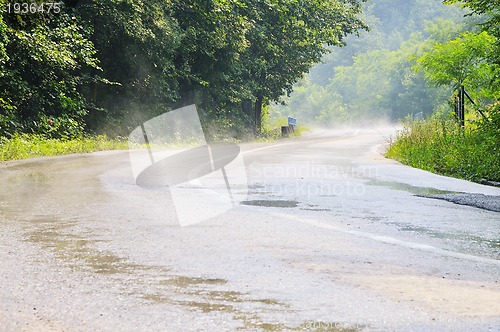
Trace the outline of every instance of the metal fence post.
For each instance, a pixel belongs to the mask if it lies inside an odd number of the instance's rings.
[[[460,117],[459,119],[460,125],[463,129],[465,126],[465,89],[463,85],[462,85],[460,89]]]

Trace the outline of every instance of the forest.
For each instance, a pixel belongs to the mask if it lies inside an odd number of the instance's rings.
[[[334,48],[296,84],[291,95],[282,97],[279,104],[273,104],[267,116],[271,122],[282,121],[285,116],[291,115],[312,126],[333,128],[345,125],[371,125],[382,120],[404,124],[397,136],[387,138],[389,145],[386,156],[412,166],[437,173],[500,186],[500,0],[433,1],[419,0],[371,0],[364,4],[362,18],[369,27],[369,31],[361,31],[360,36],[347,36],[345,48]]]
[[[0,0],[3,12],[0,18],[0,136],[7,137],[20,133],[42,134],[51,138],[69,139],[88,133],[105,133],[110,136],[125,135],[146,120],[180,106],[197,103],[206,127],[231,129],[234,136],[243,136],[247,132],[258,135],[262,124],[262,116],[268,104],[291,92],[295,83],[334,46],[342,46],[347,36],[368,27],[359,17],[362,10],[361,1],[351,0],[132,0],[93,0],[65,1],[56,8],[42,7],[43,1],[27,1],[31,5],[24,8],[8,0]]]
[[[273,106],[272,116],[286,115],[290,114],[311,124],[334,125],[363,122],[368,123],[379,117],[394,121],[402,119],[409,115],[427,116],[437,112],[449,112],[451,99],[458,86],[465,85],[468,92],[478,105],[487,105],[497,99],[499,94],[498,77],[498,60],[494,58],[498,53],[498,27],[493,19],[498,13],[498,1],[467,1],[463,7],[452,1],[448,2],[419,0],[400,1],[394,0],[375,0],[366,2],[362,18],[370,27],[369,31],[362,31],[360,37],[350,36],[346,39],[347,47],[334,49],[298,83],[290,97],[281,99],[285,105]],[[464,71],[466,76],[462,78],[454,71]],[[444,68],[443,61],[450,65]]]
[[[28,0],[24,3],[0,0],[0,160],[23,158],[37,153],[54,154],[113,148],[116,142],[107,142],[106,137],[126,137],[132,129],[153,117],[185,105],[196,103],[203,125],[211,138],[244,140],[262,136],[281,125],[289,115],[314,126],[332,126],[373,122],[379,119],[405,122],[404,130],[391,142],[387,155],[404,163],[436,172],[479,181],[485,178],[500,181],[500,0],[494,0],[92,0],[67,0],[50,7],[43,1]],[[67,141],[91,138],[77,143],[75,149],[45,143]],[[16,153],[24,143],[25,154]],[[464,119],[457,119],[457,114],[465,114]]]

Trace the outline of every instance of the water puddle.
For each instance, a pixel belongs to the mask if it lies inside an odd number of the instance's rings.
[[[444,200],[456,204],[469,206],[495,212],[500,212],[500,196],[478,194],[450,191],[426,187],[419,187],[397,182],[369,180],[366,184],[376,186],[382,186],[397,190],[405,191],[411,193],[416,196],[426,198]]]
[[[163,266],[154,266],[135,264],[107,250],[100,250],[96,247],[98,243],[107,242],[107,240],[93,239],[89,231],[82,232],[77,221],[63,221],[55,217],[39,216],[28,223],[26,241],[37,244],[43,249],[52,253],[56,259],[73,271],[89,272],[98,275],[102,275],[109,280],[114,280],[113,284],[121,285],[120,295],[126,294],[142,300],[146,305],[168,305],[184,307],[202,314],[213,313],[227,314],[234,320],[240,322],[242,331],[252,330],[273,331],[304,331],[305,326],[287,326],[280,323],[267,321],[260,316],[258,312],[271,312],[287,310],[290,306],[275,299],[255,297],[250,293],[244,293],[232,290],[220,289],[228,285],[228,280],[220,278],[212,278],[194,277],[172,274],[170,270]],[[278,201],[278,206],[297,206],[298,202],[292,201]],[[327,331],[358,331],[355,329],[336,328]],[[317,327],[305,330],[313,331],[326,331]]]
[[[176,301],[175,303],[179,305],[181,305],[193,308],[193,309],[197,309],[203,313],[207,313],[215,311],[220,312],[232,312],[236,310],[233,306],[224,304],[216,303],[205,302],[191,301]]]
[[[179,287],[188,287],[194,285],[222,285],[227,283],[227,280],[223,279],[215,279],[197,278],[193,278],[182,276],[178,276],[171,279],[169,279],[161,281],[161,284],[169,285],[173,285]]]
[[[53,177],[45,172],[28,172],[30,171],[14,175],[7,178],[7,181],[12,183],[15,184],[24,184],[28,183],[33,184],[42,184],[49,183],[53,181]]]
[[[324,212],[333,211],[330,209],[323,209],[307,208],[301,208],[301,210],[308,211],[320,212]]]
[[[191,277],[172,274],[168,267],[136,264],[131,262],[125,257],[121,257],[108,250],[99,250],[96,245],[108,240],[92,239],[89,232],[82,233],[78,228],[78,221],[62,221],[56,217],[39,216],[28,223],[25,241],[37,244],[43,249],[51,252],[56,259],[72,271],[90,272],[96,275],[103,275],[108,280],[113,280],[113,284],[121,285],[120,295],[125,294],[143,300],[146,304],[157,305],[171,305],[180,306],[203,313],[217,312],[230,314],[233,319],[242,322],[242,330],[257,329],[268,331],[275,331],[282,330],[287,327],[265,322],[254,311],[257,305],[257,310],[270,311],[282,310],[288,306],[274,299],[260,298],[255,298],[248,294],[230,290],[219,289],[229,283],[226,279],[216,278]],[[253,303],[251,312],[246,308]]]
[[[308,206],[304,208],[300,208],[300,210],[308,211],[321,212],[325,212],[332,211],[331,209],[325,208],[320,208],[319,206],[315,205],[308,205]]]
[[[321,332],[325,331],[332,332],[354,332],[361,331],[367,328],[367,325],[356,324],[356,326],[348,326],[347,324],[338,322],[334,322],[312,321],[307,321],[300,325],[300,327],[296,330],[304,331],[308,331]]]
[[[411,193],[415,195],[428,195],[451,194],[457,194],[457,192],[442,190],[434,188],[426,187],[420,187],[409,185],[404,183],[388,181],[383,181],[371,180],[366,183],[367,185],[387,187],[391,189],[405,191]]]
[[[234,320],[241,321],[243,325],[242,330],[253,330],[257,329],[266,331],[299,330],[278,324],[263,322],[261,318],[256,314],[256,310],[262,309],[275,311],[283,309],[286,305],[272,299],[253,299],[249,294],[241,293],[236,291],[214,290],[209,289],[215,284],[227,283],[227,281],[222,279],[213,279],[191,278],[185,277],[176,277],[175,280],[183,279],[183,282],[174,285],[178,288],[175,294],[167,294],[163,292],[152,294],[146,294],[140,297],[152,304],[162,304],[182,306],[201,313],[207,313],[216,312],[230,314]],[[239,307],[243,304],[246,308],[250,302],[262,306],[258,309],[252,305],[252,313]],[[172,279],[160,282],[163,284],[171,284]],[[178,294],[183,295],[180,300]]]
[[[471,253],[471,252],[482,255],[486,255],[491,258],[496,259],[500,259],[500,240],[486,239],[482,237],[463,233],[447,233],[434,230],[424,227],[415,226],[398,224],[398,230],[405,232],[415,232],[421,234],[425,234],[431,237],[446,240],[450,240],[460,245],[460,249],[465,253]]]
[[[294,208],[298,206],[299,202],[291,200],[251,200],[249,201],[243,201],[240,203],[244,205],[255,206],[266,207],[287,208]]]
[[[115,274],[131,274],[137,270],[151,270],[153,267],[129,263],[123,258],[115,255],[109,251],[96,249],[95,245],[104,240],[89,239],[81,235],[73,234],[68,230],[78,224],[75,222],[65,222],[51,218],[38,218],[31,221],[31,225],[36,226],[28,232],[26,241],[39,244],[41,248],[52,252],[58,260],[63,261],[71,270],[90,271],[94,273],[110,275]],[[162,268],[164,272],[168,272],[168,269]]]

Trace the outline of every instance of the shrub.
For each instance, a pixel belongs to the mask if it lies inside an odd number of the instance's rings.
[[[455,120],[450,118],[434,117],[424,120],[417,121],[407,120],[402,131],[398,133],[396,139],[391,142],[386,155],[408,165],[437,173],[480,182],[484,178],[496,181],[500,181],[500,149],[497,145],[500,141],[499,108],[498,104],[494,104],[488,111],[489,119],[485,119],[478,122],[477,127],[469,126],[465,129],[460,128]]]

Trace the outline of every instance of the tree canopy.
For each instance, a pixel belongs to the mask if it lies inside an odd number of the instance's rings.
[[[124,134],[145,120],[184,103],[199,102],[207,117],[228,123],[236,121],[259,130],[263,108],[270,102],[291,91],[295,83],[334,46],[343,46],[346,36],[367,28],[360,17],[362,0],[159,0],[82,0],[64,2],[60,12],[13,13],[3,12],[0,17],[0,135],[9,135],[18,131],[48,133],[53,136],[68,137],[91,131]],[[7,0],[0,0],[0,6],[5,7]]]
[[[499,64],[500,54],[498,30],[498,0],[465,1],[461,6],[418,0],[405,1],[389,0],[373,0],[365,4],[364,19],[370,26],[371,31],[361,34],[361,38],[348,37],[348,47],[337,49],[325,56],[324,62],[312,68],[307,78],[297,86],[290,98],[285,100],[288,105],[273,107],[274,116],[291,115],[303,120],[323,124],[339,124],[349,121],[371,121],[376,118],[400,119],[412,114],[422,113],[427,116],[436,111],[447,109],[452,90],[463,84],[467,85],[467,90],[486,103],[499,93]],[[458,1],[445,1],[450,4]]]
[[[479,86],[490,81],[493,77],[495,66],[488,61],[494,51],[494,44],[497,39],[486,32],[480,33],[464,33],[458,38],[443,44],[436,44],[431,51],[427,52],[417,60],[423,68],[427,78],[433,83],[437,85],[451,85],[456,89],[463,85]]]

